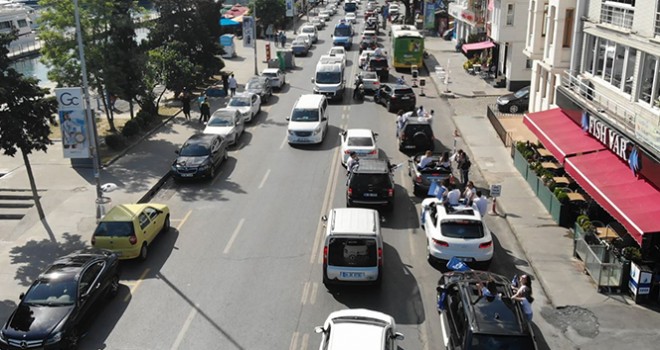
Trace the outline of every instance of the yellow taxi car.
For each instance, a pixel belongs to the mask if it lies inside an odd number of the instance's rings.
[[[138,258],[145,260],[148,254],[148,247],[157,235],[161,232],[167,232],[170,228],[170,212],[168,206],[161,204],[148,203],[144,204],[124,204],[113,207],[100,221],[93,235],[91,242],[94,247],[106,249],[113,251],[122,259],[129,259]]]

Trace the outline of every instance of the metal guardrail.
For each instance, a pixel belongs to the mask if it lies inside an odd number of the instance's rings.
[[[601,6],[601,13],[600,18],[601,22],[612,25],[627,29],[631,29],[633,21],[634,13],[634,8],[630,5],[624,4],[608,1],[604,1]]]
[[[512,146],[513,141],[511,135],[504,127],[500,121],[498,117],[497,106],[495,105],[491,105],[487,107],[487,116],[489,120],[499,137],[506,147]]]

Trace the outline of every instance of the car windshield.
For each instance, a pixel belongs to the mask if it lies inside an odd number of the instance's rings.
[[[292,45],[296,45],[305,46],[306,44],[304,40],[302,39],[297,39],[292,42]]]
[[[54,306],[71,305],[76,301],[76,285],[75,280],[67,278],[63,278],[61,279],[40,279],[34,283],[22,300],[23,303],[30,304]]]
[[[132,221],[109,221],[107,222],[101,221],[98,225],[94,233],[94,236],[101,237],[128,237],[134,235],[134,227]]]
[[[363,72],[363,79],[377,79],[377,73],[375,72]]]
[[[484,236],[483,226],[481,222],[472,220],[452,220],[448,221],[442,221],[441,225],[441,229],[442,235],[448,237],[453,238],[474,239],[479,238],[483,238]]]
[[[250,106],[250,98],[248,97],[234,97],[229,101],[228,106],[237,107],[243,107]]]
[[[232,126],[234,125],[233,118],[230,116],[213,116],[207,124],[207,126],[221,127],[228,126]]]
[[[341,82],[341,73],[339,72],[318,72],[316,75],[316,82],[320,84],[336,84]]]
[[[412,88],[406,88],[408,89],[403,88],[405,89],[396,89],[394,92],[394,94],[398,96],[401,95],[414,95]]]
[[[479,334],[474,334],[472,338],[471,347],[469,348],[476,350],[481,350],[502,349],[513,350],[534,349],[535,347],[531,337],[495,335]]]
[[[303,34],[304,33],[307,33],[314,34],[315,30],[313,27],[306,27],[302,29]]]
[[[277,74],[274,72],[264,72],[263,75],[264,76],[272,78],[277,78]]]
[[[370,59],[369,66],[372,68],[387,68],[387,60],[379,59],[372,59],[371,61]]]
[[[347,141],[347,145],[349,146],[364,147],[369,147],[373,146],[372,138],[368,137],[349,137]]]
[[[343,55],[346,53],[342,50],[338,49],[331,49],[329,53],[329,55]]]
[[[319,111],[314,109],[294,109],[292,113],[291,120],[292,121],[300,121],[304,122],[319,121]]]
[[[514,95],[517,98],[521,98],[527,95],[529,91],[529,89],[528,88],[524,88],[515,92]]]
[[[259,81],[251,81],[247,83],[246,89],[251,89],[256,90],[263,89],[264,85]]]
[[[182,148],[180,152],[180,156],[193,157],[199,157],[206,156],[210,155],[208,150],[205,146],[197,144],[185,144]]]
[[[347,37],[351,35],[351,31],[350,27],[337,27],[334,32],[334,36],[345,37]]]
[[[375,239],[334,238],[331,238],[328,246],[328,264],[334,266],[357,267],[362,267],[375,266],[377,263],[377,244]]]

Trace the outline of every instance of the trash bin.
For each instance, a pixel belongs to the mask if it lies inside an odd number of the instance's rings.
[[[280,61],[280,69],[284,70],[294,68],[295,66],[295,62],[293,52],[291,49],[286,49],[282,50],[278,50],[277,52],[277,56]]]
[[[278,58],[273,58],[268,61],[268,68],[281,68],[280,61]]]
[[[282,70],[285,70],[286,68],[286,64],[284,51],[278,50],[277,52],[278,68]]]

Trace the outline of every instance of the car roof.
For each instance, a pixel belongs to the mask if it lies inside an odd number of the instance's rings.
[[[242,92],[236,93],[235,95],[231,97],[231,99],[236,98],[247,98],[252,96],[256,94],[253,93],[248,91],[244,91]]]
[[[389,168],[388,164],[385,160],[379,159],[360,159],[357,166],[352,172],[359,173],[369,173],[376,174],[389,173]]]
[[[317,65],[316,72],[335,72],[342,71],[342,67],[341,63],[335,62],[337,63],[329,63],[319,62]]]
[[[279,71],[279,69],[277,68],[267,68],[263,70],[262,73],[278,73]]]
[[[369,129],[347,129],[346,132],[346,136],[349,137],[372,137],[373,135],[373,131]]]
[[[333,234],[349,233],[353,235],[364,235],[373,236],[378,234],[377,230],[377,226],[379,218],[378,212],[372,209],[360,208],[335,208],[331,218],[330,227]]]
[[[101,220],[101,222],[111,222],[126,221],[130,221],[147,206],[144,204],[121,204],[115,206],[106,213]]]
[[[264,76],[252,76],[248,81],[248,83],[255,81],[264,82],[265,82],[271,78]]]
[[[320,104],[325,97],[324,95],[320,94],[306,94],[300,96],[298,100],[294,106],[294,108],[305,109],[311,109],[318,108]]]
[[[306,24],[301,26],[301,30],[304,29],[312,29],[316,30],[316,26],[312,24]]]
[[[482,218],[478,210],[470,206],[461,205],[452,207],[451,206],[449,212],[444,205],[438,205],[438,217],[442,220],[472,220],[481,221]]]
[[[215,117],[224,116],[236,116],[240,113],[237,109],[231,108],[222,108],[215,111],[214,112],[211,117],[211,118]]]
[[[207,134],[195,134],[191,136],[190,136],[187,141],[186,140],[185,144],[196,144],[203,145],[207,146],[211,144],[212,141],[218,137],[217,135]]]
[[[386,83],[381,85],[386,85],[393,89],[393,90],[410,89],[411,89],[411,87],[407,85],[403,84],[390,83]]]
[[[45,279],[57,278],[63,276],[71,276],[76,275],[91,262],[108,257],[113,254],[109,251],[91,248],[79,250],[57,259],[38,277]]]

